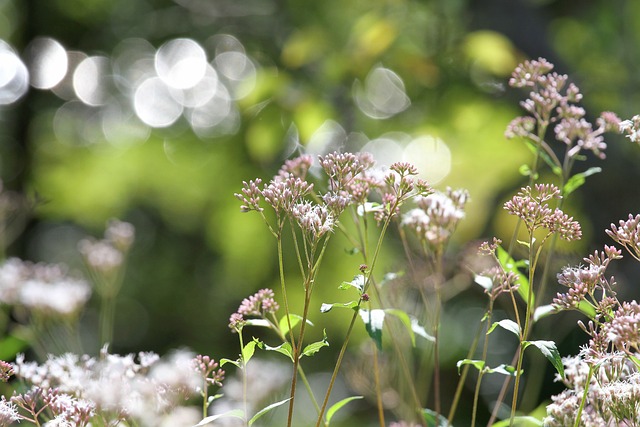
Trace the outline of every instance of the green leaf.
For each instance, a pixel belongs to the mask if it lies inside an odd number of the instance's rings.
[[[230,363],[234,365],[239,368],[242,366],[238,360],[233,360],[225,358],[221,358],[223,359],[220,359],[220,367],[224,366],[225,364]]]
[[[514,417],[514,421],[513,426],[516,427],[532,427],[543,426],[543,422],[535,417],[529,416],[518,416]],[[508,427],[510,424],[510,419],[508,418],[495,423],[490,427]]]
[[[288,402],[291,398],[288,398],[281,401],[269,405],[258,412],[249,420],[248,425],[249,426],[250,426],[257,420],[262,416],[273,409],[274,409]]]
[[[421,410],[427,427],[453,427],[442,414],[438,414],[434,411],[426,408]]]
[[[516,368],[510,365],[502,364],[494,368],[487,368],[486,367],[485,372],[490,373],[496,373],[508,376],[516,376]]]
[[[408,314],[402,310],[398,309],[387,309],[383,311],[387,314],[390,314],[398,318],[403,324],[407,330],[410,336],[411,342],[413,347],[415,347],[415,336],[412,324],[412,320]]]
[[[586,180],[586,178],[597,173],[599,173],[603,170],[599,167],[592,167],[581,173],[577,173],[569,178],[563,189],[563,195],[567,196],[584,184]]]
[[[369,310],[361,308],[359,312],[360,315],[365,324],[365,328],[369,335],[374,341],[377,345],[379,349],[382,349],[382,332],[385,315],[385,311],[381,309],[377,309]]]
[[[292,328],[293,328],[302,320],[302,316],[295,314],[289,314],[288,317],[289,321],[287,321],[287,315],[285,315],[280,319],[279,324],[279,328],[284,336],[289,332],[289,322]],[[307,319],[306,323],[311,326],[314,326],[312,322]]]
[[[493,287],[493,281],[491,277],[480,275],[475,275],[474,278],[474,282],[479,285],[487,291],[492,289]]]
[[[320,341],[309,344],[304,348],[300,357],[305,356],[311,356],[318,352],[323,347],[329,346],[328,340],[327,339],[326,330],[323,331],[324,338]]]
[[[549,305],[543,305],[535,309],[533,317],[534,322],[536,322],[541,319],[548,316],[555,314],[558,312],[552,304],[547,304]]]
[[[561,378],[564,378],[564,367],[558,350],[557,349],[555,342],[551,341],[543,340],[538,340],[534,341],[523,341],[523,350],[527,348],[530,345],[537,347],[544,356],[550,361],[557,371]]]
[[[364,397],[362,396],[351,396],[353,397],[348,397],[341,400],[334,404],[327,410],[326,417],[326,421],[325,426],[329,426],[331,420],[334,414],[344,406],[348,403],[354,400],[361,399]]]
[[[485,361],[481,360],[463,359],[457,362],[458,373],[460,374],[460,368],[464,365],[470,365],[476,368],[479,372],[483,370],[485,366]]]
[[[242,350],[242,357],[244,364],[247,364],[252,357],[255,351],[255,348],[257,343],[255,339],[254,340],[247,343]]]
[[[336,308],[343,308],[354,309],[358,307],[359,303],[359,301],[349,301],[351,302],[343,303],[324,303],[322,304],[320,309],[321,313],[325,313],[330,311],[331,309]]]
[[[527,146],[534,155],[539,155],[552,170],[553,173],[558,176],[562,176],[562,169],[549,155],[542,147],[540,147],[535,143],[529,139],[525,138],[524,140]],[[539,174],[536,174],[535,179],[537,180]]]
[[[28,341],[25,340],[13,335],[9,335],[0,341],[0,360],[6,361],[14,359],[17,354],[27,348],[29,344]]]
[[[498,326],[506,330],[515,334],[520,339],[520,329],[519,325],[515,322],[509,319],[504,319],[493,323],[487,332],[487,335],[491,333]]]
[[[522,164],[518,169],[520,174],[526,177],[529,177],[531,174],[531,168],[526,164]]]
[[[354,277],[354,278],[351,282],[347,282],[345,281],[340,284],[342,285],[339,285],[338,289],[342,290],[346,290],[354,288],[358,290],[360,293],[363,292],[365,284],[366,279],[365,279],[364,275],[358,275]]]
[[[271,323],[265,319],[262,319],[252,318],[250,319],[246,319],[245,321],[245,325],[252,326],[267,327],[267,328],[271,327]]]
[[[591,319],[594,319],[596,315],[596,311],[594,307],[588,302],[584,300],[580,301],[577,308],[581,312],[587,316]]]
[[[260,348],[265,350],[268,351],[272,351],[280,353],[288,357],[292,362],[294,361],[292,348],[290,343],[286,342],[276,347],[272,347],[268,345],[261,342],[259,344]]]
[[[507,251],[500,246],[498,246],[496,253],[498,260],[503,268],[507,272],[511,272],[517,275],[518,279],[515,283],[519,285],[518,292],[526,303],[528,302],[529,285],[530,285],[527,277],[518,270],[518,265],[508,253]],[[535,307],[535,295],[532,294],[531,304]]]
[[[236,409],[224,413],[210,416],[204,418],[197,424],[192,427],[198,427],[203,426],[221,418],[225,418],[232,417],[242,419],[244,419],[244,411]]]

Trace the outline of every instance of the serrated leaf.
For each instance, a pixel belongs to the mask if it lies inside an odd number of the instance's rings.
[[[286,335],[289,331],[289,322],[291,323],[291,328],[293,328],[302,320],[302,316],[295,314],[288,314],[289,321],[287,322],[287,315],[285,315],[280,319],[279,323],[279,327],[283,335]],[[314,326],[312,322],[308,318],[306,322],[309,326]]]
[[[226,418],[231,417],[235,418],[244,419],[244,411],[236,409],[224,413],[210,416],[204,418],[197,424],[192,427],[198,427],[203,426],[221,418]]]
[[[238,360],[232,360],[227,358],[223,358],[221,359],[220,360],[220,367],[223,367],[225,364],[230,363],[234,365],[239,368],[242,366]]]
[[[342,290],[346,290],[350,289],[355,288],[361,293],[364,289],[365,283],[365,279],[364,275],[358,275],[354,277],[354,278],[351,282],[347,282],[345,281],[340,284],[338,288],[338,289]]]
[[[329,426],[331,420],[335,413],[348,403],[354,400],[361,399],[364,397],[362,396],[351,396],[353,397],[348,397],[341,400],[332,405],[327,411],[325,419],[326,421],[325,426]]]
[[[592,167],[581,173],[577,173],[569,178],[563,189],[563,194],[565,197],[570,194],[581,186],[586,182],[586,178],[597,173],[599,173],[603,170],[599,167]]]
[[[252,357],[255,351],[255,349],[257,342],[254,340],[247,343],[242,350],[242,357],[244,364],[247,364]]]
[[[537,340],[535,341],[523,341],[523,349],[525,349],[529,346],[532,345],[539,349],[542,354],[550,361],[562,379],[564,376],[564,367],[558,350],[557,349],[555,342],[551,341],[543,340]]]
[[[504,319],[493,323],[487,332],[487,335],[491,333],[498,326],[506,330],[515,334],[519,339],[520,335],[520,328],[518,324],[512,320],[508,319]]]
[[[442,414],[438,414],[434,411],[426,408],[421,410],[427,427],[453,427],[448,421]]]
[[[288,357],[292,361],[294,360],[293,355],[293,353],[291,345],[289,342],[286,342],[276,347],[272,347],[266,344],[262,343],[259,344],[261,348],[267,351],[272,351],[280,353]]]
[[[500,365],[499,365],[494,368],[487,368],[486,371],[488,373],[496,373],[508,376],[516,376],[516,368],[510,365],[502,364]]]
[[[248,425],[249,426],[250,426],[262,416],[268,412],[288,402],[292,398],[288,398],[281,401],[269,405],[258,412],[249,420]]]
[[[385,315],[385,311],[381,309],[377,309],[369,310],[361,308],[359,312],[360,316],[364,322],[366,330],[369,335],[374,341],[377,345],[379,349],[382,349],[382,332],[384,321]]]
[[[319,351],[322,347],[326,347],[330,345],[327,339],[326,330],[324,330],[323,333],[323,340],[319,341],[309,344],[304,348],[300,357],[305,356],[311,356]]]
[[[518,278],[515,284],[519,285],[517,292],[518,292],[526,304],[528,301],[529,287],[530,285],[527,277],[518,270],[518,265],[510,255],[500,246],[498,246],[496,252],[498,260],[503,268],[507,272],[511,272],[519,277]],[[535,295],[532,294],[531,303],[535,308]]]
[[[458,373],[460,374],[460,368],[464,365],[470,365],[476,368],[479,372],[483,370],[485,366],[485,361],[481,360],[463,359],[457,362]]]
[[[323,313],[329,312],[331,309],[336,308],[343,308],[354,309],[359,306],[358,305],[359,301],[349,301],[351,302],[343,303],[324,303],[321,305],[320,312]]]

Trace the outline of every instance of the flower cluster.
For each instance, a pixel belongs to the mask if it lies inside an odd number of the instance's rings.
[[[611,224],[611,230],[604,230],[612,239],[624,247],[636,260],[640,261],[640,215],[634,216],[630,214],[626,221],[620,220],[618,226]]]
[[[602,113],[597,120],[597,129],[585,119],[586,113],[584,109],[574,104],[582,100],[582,95],[576,85],[568,82],[568,76],[552,72],[554,66],[545,59],[541,58],[537,60],[526,61],[518,66],[514,71],[508,84],[513,87],[530,89],[529,98],[521,102],[521,106],[531,115],[515,118],[509,125],[505,134],[507,138],[524,137],[529,139],[538,145],[543,143],[544,132],[549,125],[555,123],[554,132],[556,139],[566,145],[568,158],[575,158],[581,150],[588,150],[601,159],[605,158],[604,150],[608,147],[604,142],[602,134],[609,131],[618,132],[620,120],[616,115],[610,112]]]
[[[561,210],[557,208],[553,210],[549,207],[548,200],[561,198],[560,191],[556,186],[549,184],[535,184],[535,193],[530,186],[524,187],[510,200],[504,204],[504,208],[509,214],[518,216],[523,220],[530,234],[540,228],[546,229],[551,233],[556,233],[562,238],[568,241],[577,240],[581,238],[581,228],[579,223],[567,215]]]
[[[412,209],[405,213],[402,218],[401,224],[415,233],[421,242],[425,243],[432,247],[439,247],[445,244],[455,230],[459,222],[465,215],[464,207],[468,199],[468,192],[465,190],[452,190],[449,188],[444,192],[434,192],[426,196],[416,196],[415,201],[417,208]]]
[[[229,320],[229,326],[232,330],[237,331],[246,323],[245,316],[249,316],[264,317],[268,314],[273,314],[279,309],[279,305],[274,299],[275,293],[270,289],[262,289],[253,295],[243,300],[236,312],[232,314]]]
[[[619,122],[619,131],[626,137],[631,141],[635,143],[640,143],[640,115],[635,115],[630,119]]]
[[[65,266],[58,264],[31,263],[15,258],[10,258],[0,265],[0,302],[8,305],[26,308],[31,313],[47,317],[53,316],[66,318],[75,316],[84,306],[91,294],[91,288],[85,280],[70,276]]]
[[[222,383],[225,377],[225,371],[219,368],[219,363],[207,355],[197,355],[192,361],[193,368],[204,378],[206,383],[212,385],[222,386]]]
[[[195,369],[193,354],[184,351],[178,352],[163,360],[153,353],[141,353],[136,357],[132,355],[121,356],[110,354],[104,348],[99,359],[83,355],[66,354],[56,357],[51,356],[41,365],[34,362],[26,362],[23,355],[18,356],[13,366],[16,376],[30,387],[24,392],[13,396],[10,402],[0,401],[0,418],[3,413],[18,415],[19,419],[34,422],[45,412],[52,418],[48,425],[61,425],[86,426],[97,423],[101,425],[115,425],[121,422],[145,425],[168,425],[167,420],[179,421],[180,425],[192,425],[198,422],[199,411],[194,408],[183,407],[186,398],[194,396],[200,386],[202,370]],[[205,366],[205,371],[215,384],[221,382],[224,374],[216,370],[218,364],[201,356],[200,360]],[[180,420],[175,420],[176,413],[181,413]]]

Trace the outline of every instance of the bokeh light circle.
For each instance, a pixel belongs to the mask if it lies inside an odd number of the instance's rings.
[[[183,111],[183,107],[181,103],[177,101],[164,81],[158,77],[153,77],[146,80],[139,85],[134,94],[134,108],[138,117],[145,123],[150,126],[159,128],[170,126],[179,118]]]
[[[33,40],[26,49],[26,55],[31,77],[31,85],[38,89],[50,89],[59,84],[65,76],[68,70],[69,61],[65,48],[57,41],[48,37],[38,37]]]
[[[8,105],[18,100],[27,92],[29,84],[29,73],[27,67],[9,45],[0,40],[0,105]]]
[[[207,59],[205,51],[198,43],[191,39],[181,38],[168,41],[158,49],[155,58],[155,67],[158,75],[168,86],[178,89],[186,89],[191,88],[198,84],[205,75],[207,63]]]

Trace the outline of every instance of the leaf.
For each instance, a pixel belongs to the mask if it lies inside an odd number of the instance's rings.
[[[538,340],[534,341],[523,341],[523,350],[527,348],[529,345],[533,345],[538,348],[543,355],[550,361],[557,371],[561,378],[564,378],[564,367],[558,350],[557,349],[555,342],[551,341],[543,340]]]
[[[327,411],[326,416],[326,421],[325,426],[329,425],[332,418],[335,413],[348,403],[354,400],[361,399],[364,397],[362,396],[351,396],[353,397],[348,397],[341,400],[332,405]]]
[[[3,361],[14,359],[17,354],[28,347],[28,341],[20,338],[14,335],[9,335],[0,341],[0,360],[5,360]]]
[[[496,373],[508,376],[515,376],[516,374],[516,368],[510,365],[502,364],[494,368],[487,368],[486,371],[488,373]]]
[[[233,417],[235,418],[244,419],[244,411],[236,409],[224,413],[210,416],[204,418],[197,424],[192,427],[198,427],[203,426],[221,418]]]
[[[347,290],[352,288],[356,288],[360,293],[363,292],[365,284],[365,279],[364,275],[358,275],[354,277],[354,278],[351,282],[347,282],[345,281],[340,284],[342,285],[339,285],[338,289],[343,290]]]
[[[536,322],[541,319],[548,316],[555,314],[558,312],[552,304],[547,304],[549,305],[543,305],[535,309],[533,317],[534,322]]]
[[[525,138],[524,140],[527,146],[534,155],[539,155],[552,170],[554,174],[558,176],[562,176],[562,169],[550,156],[544,149],[544,147],[540,147],[535,143],[529,139]],[[538,176],[536,173],[535,180]]]
[[[427,333],[425,328],[419,324],[418,320],[415,317],[411,316],[411,327],[413,332],[418,335],[429,341],[435,342],[437,340],[433,336]]]
[[[494,322],[487,332],[487,335],[491,333],[497,326],[499,326],[504,329],[515,334],[520,339],[520,328],[518,324],[512,320],[508,319],[504,319],[497,322]]]
[[[485,361],[481,360],[463,359],[457,362],[458,373],[460,374],[460,368],[464,365],[470,365],[476,368],[479,372],[483,370],[485,366]]]
[[[248,426],[251,426],[255,421],[268,412],[282,405],[290,400],[292,398],[288,398],[281,401],[271,404],[261,410],[254,415],[248,423]]]
[[[261,319],[254,318],[250,319],[246,319],[245,321],[245,325],[252,326],[267,327],[267,328],[271,327],[271,323],[267,320],[265,319]]]
[[[427,427],[453,427],[442,414],[438,414],[434,411],[426,408],[421,410]]]
[[[587,177],[601,172],[603,170],[599,167],[592,167],[581,173],[577,173],[569,178],[563,189],[563,195],[566,197],[585,183]]]
[[[474,280],[475,283],[479,285],[486,290],[491,290],[493,287],[493,281],[490,277],[481,275],[475,275]]]
[[[365,213],[372,212],[380,211],[384,209],[384,206],[379,203],[373,202],[367,202],[362,205],[358,205],[357,210],[357,215],[360,216],[364,216]]]
[[[266,344],[262,343],[259,344],[261,348],[267,351],[272,351],[280,353],[288,357],[292,362],[294,361],[292,348],[290,342],[286,342],[276,347],[272,347]]]
[[[247,343],[242,350],[242,357],[244,364],[247,364],[252,357],[255,351],[255,347],[257,343],[255,339],[254,340]]]
[[[518,279],[515,283],[519,285],[518,292],[526,303],[528,302],[528,296],[530,284],[526,276],[519,271],[518,265],[508,253],[507,251],[500,246],[498,246],[496,252],[498,260],[503,268],[507,272],[511,272],[517,275]],[[535,308],[535,297],[532,293],[531,303]]]
[[[326,330],[323,331],[324,338],[320,341],[309,344],[304,348],[300,357],[305,356],[311,356],[318,352],[322,347],[326,347],[329,346],[328,340],[327,339]]]
[[[325,313],[328,312],[335,307],[336,308],[345,308],[354,309],[358,306],[359,302],[357,301],[350,301],[352,302],[342,303],[324,303],[322,304],[320,309],[321,313]]]
[[[383,311],[387,314],[390,314],[398,318],[403,324],[409,333],[411,341],[413,347],[415,347],[415,336],[412,324],[412,320],[408,314],[402,310],[398,309],[387,309]]]
[[[220,359],[220,367],[224,366],[225,364],[230,363],[234,365],[239,368],[242,366],[238,360],[233,360],[225,358],[221,358],[223,359]]]
[[[302,320],[302,316],[295,314],[289,314],[288,317],[289,321],[287,323],[287,315],[285,315],[280,319],[279,323],[279,327],[284,336],[289,332],[289,323],[290,322],[292,329]],[[314,326],[312,322],[307,319],[306,323],[311,326]]]
[[[577,308],[581,312],[587,316],[591,319],[594,319],[596,315],[596,311],[594,307],[588,302],[584,300],[580,301]]]
[[[369,310],[360,308],[359,313],[365,324],[365,328],[369,335],[374,341],[377,345],[379,349],[382,349],[382,332],[385,315],[385,311],[381,309],[377,309]]]

